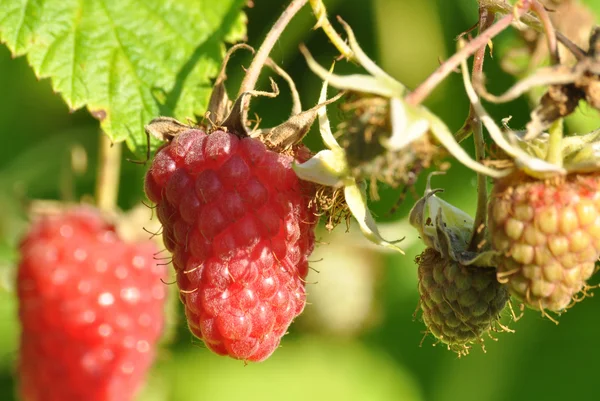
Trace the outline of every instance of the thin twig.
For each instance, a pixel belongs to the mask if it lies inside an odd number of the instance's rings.
[[[112,211],[116,208],[119,184],[122,146],[122,143],[113,143],[108,136],[104,132],[100,131],[99,157],[99,161],[97,173],[96,190],[96,203],[99,209],[106,211]]]
[[[556,31],[557,40],[574,55],[575,59],[579,61],[587,57],[587,53],[585,51],[575,44],[560,32]]]
[[[509,14],[514,14],[515,6],[504,0],[478,0],[480,8],[484,8],[489,11],[504,15]],[[538,18],[531,14],[523,13],[519,18],[519,22],[524,24],[537,31],[542,32],[544,28]],[[519,0],[521,3],[521,8],[527,9],[531,0]]]
[[[286,27],[297,12],[306,4],[308,0],[292,0],[268,33],[260,48],[257,52],[250,65],[241,84],[238,94],[239,96],[246,92],[253,91],[263,66],[266,62],[272,49]]]
[[[557,65],[560,61],[558,49],[556,33],[551,20],[544,6],[536,0],[531,2],[531,10],[536,14],[540,20],[543,26],[552,63]]]
[[[515,17],[520,17],[526,13],[530,4],[527,2],[521,7],[516,7],[515,12],[506,15],[486,30],[478,35],[475,39],[469,42],[461,49],[442,64],[423,82],[412,92],[407,95],[405,99],[409,104],[416,105],[422,103],[425,99],[433,90],[442,81],[459,66],[461,62],[469,57],[484,45],[486,45],[489,41],[507,28],[515,19]]]

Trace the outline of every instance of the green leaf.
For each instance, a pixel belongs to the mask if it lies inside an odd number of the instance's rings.
[[[6,43],[15,57],[25,55],[39,78],[51,77],[53,89],[60,93],[72,110],[86,106],[93,115],[100,120],[102,128],[115,143],[125,140],[132,151],[138,155],[145,154],[146,139],[142,126],[158,115],[168,115],[183,120],[204,114],[211,88],[210,78],[216,76],[224,51],[224,43],[243,39],[245,32],[245,15],[240,11],[246,0],[0,0],[0,40]]]

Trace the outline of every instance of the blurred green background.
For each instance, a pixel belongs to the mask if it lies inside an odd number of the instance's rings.
[[[469,356],[460,359],[428,336],[419,347],[425,326],[412,317],[418,301],[415,257],[422,249],[416,233],[403,221],[412,203],[409,198],[392,217],[388,213],[400,194],[398,189],[382,188],[382,200],[372,205],[388,237],[406,237],[407,256],[385,254],[371,248],[353,231],[347,235],[341,226],[333,236],[322,232],[319,239],[330,244],[320,246],[315,253],[311,278],[319,283],[308,285],[309,305],[273,357],[261,364],[249,365],[212,355],[191,338],[184,324],[180,324],[173,342],[166,346],[155,366],[141,400],[203,400],[425,400],[440,401],[597,399],[595,362],[600,356],[599,297],[587,299],[562,316],[558,326],[529,310],[520,321],[509,323],[515,333],[497,333],[485,342],[486,352],[476,345]],[[73,178],[75,199],[93,192],[99,124],[84,110],[70,113],[61,98],[53,93],[48,80],[38,81],[23,58],[11,59],[8,49],[0,46],[0,137],[0,311],[0,400],[15,400],[13,372],[17,354],[18,324],[12,283],[17,260],[16,245],[27,223],[24,208],[28,199],[60,199],[69,193],[69,158],[73,147],[87,151],[88,171]],[[455,37],[477,22],[476,0],[325,0],[331,16],[340,15],[352,26],[364,50],[393,75],[413,88],[455,50]],[[322,32],[312,30],[315,20],[307,7],[291,24],[272,52],[272,58],[286,68],[296,81],[305,106],[316,103],[320,81],[310,73],[296,47],[303,41],[322,64],[327,65],[337,54]],[[460,128],[469,107],[458,74],[454,74],[427,100],[427,105],[444,119],[452,130]],[[448,175],[434,179],[434,186],[446,188],[444,198],[472,214],[475,209],[475,175],[454,161]],[[249,43],[257,46],[287,2],[280,0],[260,0],[247,10]],[[126,210],[141,203],[144,166],[123,162],[119,205]],[[499,68],[500,54],[517,36],[508,31],[495,42],[494,59],[487,58],[485,69],[491,89],[497,93],[515,80]],[[282,83],[281,101],[259,99],[252,104],[267,126],[283,121],[289,113],[290,99]],[[488,107],[498,119],[512,115],[511,126],[519,129],[528,119],[528,105],[524,99],[499,107]],[[598,116],[587,108],[572,120],[569,126],[574,131],[598,127]],[[243,72],[239,64],[248,65],[249,58],[236,55],[229,71],[231,93],[235,93]],[[307,137],[308,146],[317,151],[322,145],[315,130]],[[600,0],[585,1],[595,14],[600,16]],[[338,72],[356,70],[342,61],[336,66]],[[417,192],[423,191],[424,177],[417,183]]]

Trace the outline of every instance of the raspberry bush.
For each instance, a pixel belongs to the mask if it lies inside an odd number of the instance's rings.
[[[309,330],[322,350],[328,342],[343,338],[335,347],[386,351],[397,365],[409,364],[420,335],[462,357],[479,348],[494,354],[493,362],[509,360],[503,351],[535,336],[540,355],[556,355],[560,347],[556,335],[572,336],[594,352],[591,312],[600,247],[600,118],[600,29],[596,25],[594,0],[492,0],[437,2],[360,2],[351,7],[324,0],[286,0],[284,8],[265,2],[189,0],[149,1],[23,2],[0,0],[0,38],[14,56],[25,56],[37,78],[46,78],[71,110],[88,109],[60,123],[42,95],[21,90],[10,74],[0,74],[8,100],[0,100],[0,119],[10,119],[0,152],[0,205],[6,218],[0,219],[0,322],[4,309],[13,331],[0,329],[0,351],[15,357],[0,365],[0,399],[3,368],[17,396],[24,401],[77,400],[119,401],[212,398],[272,394],[241,374],[244,365],[256,375],[291,358],[317,376],[299,372],[284,388],[312,380],[308,391],[272,395],[277,399],[332,398],[318,379],[339,376],[320,373],[316,356],[303,348]],[[425,388],[437,388],[453,353],[418,351],[429,369],[410,369]],[[380,399],[364,368],[356,379],[340,368],[340,388],[361,399]],[[524,370],[529,382],[538,370],[546,382],[555,378],[549,370],[561,362],[544,363],[525,360],[502,371]],[[52,130],[87,119],[100,135],[95,145],[78,129],[54,136]],[[469,386],[486,386],[490,358],[471,361],[481,368],[455,377],[469,378]],[[200,367],[199,390],[171,388]],[[419,391],[397,394],[391,388],[388,399],[421,400]],[[227,392],[210,373],[231,371]],[[417,303],[416,323],[411,325],[405,305]],[[574,333],[543,326],[549,321],[562,324]],[[292,324],[306,309],[306,324]],[[570,370],[555,381],[571,383]],[[196,345],[195,358],[180,356]],[[535,392],[530,398],[565,395]],[[319,278],[333,279],[334,284],[319,286]],[[455,71],[462,77],[441,85]],[[414,79],[426,70],[430,72],[416,85]],[[367,39],[376,32],[377,50]],[[376,30],[364,26],[374,16]],[[532,310],[545,319],[529,319]],[[435,45],[446,43],[448,55]],[[531,326],[518,325],[524,315]],[[511,398],[528,398],[525,390]],[[503,105],[488,112],[489,103]],[[516,81],[507,86],[506,73]]]

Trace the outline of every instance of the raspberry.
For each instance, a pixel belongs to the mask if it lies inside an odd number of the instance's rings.
[[[443,257],[435,249],[427,248],[416,260],[418,267],[420,305],[423,312],[423,319],[429,331],[452,350],[460,354],[466,354],[468,350],[468,344],[480,340],[482,335],[489,331],[497,321],[509,298],[506,288],[496,280],[496,272],[493,268],[474,266],[464,266],[459,263]]]
[[[25,401],[82,401],[132,400],[142,384],[155,356],[155,347],[163,329],[163,310],[166,294],[162,280],[165,276],[165,268],[157,265],[153,258],[157,248],[153,242],[125,243],[118,236],[113,226],[106,223],[94,209],[79,207],[57,214],[40,216],[20,244],[21,259],[18,272],[19,315],[22,327],[18,372],[20,379],[20,392]]]
[[[148,198],[157,204],[157,215],[163,226],[163,238],[166,248],[173,253],[173,262],[177,275],[177,282],[190,330],[215,353],[249,361],[262,361],[273,353],[294,318],[303,311],[305,304],[304,278],[308,270],[307,258],[314,248],[314,229],[317,219],[309,206],[314,190],[312,185],[299,180],[291,167],[294,157],[269,150],[260,140],[247,137],[241,139],[234,134],[218,130],[208,135],[199,129],[190,129],[178,135],[158,151],[146,176],[145,186]],[[306,148],[298,146],[294,153],[306,159]]]
[[[495,183],[489,206],[489,226],[494,249],[501,253],[498,267],[499,277],[507,281],[511,293],[533,309],[559,312],[566,308],[577,293],[584,289],[586,280],[594,273],[596,261],[600,255],[600,174],[570,174],[566,178],[544,181],[528,178],[522,174],[514,174]]]

